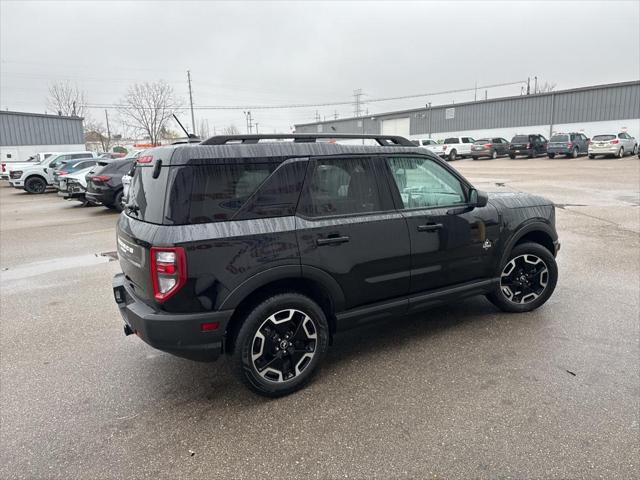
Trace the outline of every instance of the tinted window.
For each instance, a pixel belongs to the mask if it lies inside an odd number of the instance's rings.
[[[91,156],[91,154],[87,153],[77,153],[79,154],[75,154],[69,155],[69,159],[90,158]]]
[[[460,143],[458,138],[448,138],[444,140],[444,144],[455,144]]]
[[[233,219],[246,219],[294,215],[302,187],[307,166],[307,161],[290,161],[282,164],[265,180],[245,204]]]
[[[475,141],[475,144],[480,144],[491,143],[491,140],[489,139],[480,139]]]
[[[555,135],[551,137],[550,141],[553,142],[564,142],[568,141],[568,136],[566,135]]]
[[[472,138],[468,137],[462,137],[462,143],[474,143],[474,140]]]
[[[518,135],[514,136],[511,142],[514,143],[525,143],[529,142],[529,137],[525,135]]]
[[[101,173],[120,173],[125,174],[131,166],[133,162],[130,160],[117,160],[119,161],[114,161],[107,164],[104,167],[101,171]]]
[[[195,166],[173,167],[170,174],[167,209],[165,214],[166,220],[174,224],[219,222],[232,219],[234,216],[258,188],[277,167],[278,163],[249,163],[241,162]],[[136,168],[133,182],[142,175],[138,173],[148,168]]]
[[[492,143],[496,143],[498,144],[502,143],[502,139],[498,138],[493,138],[492,141]]]
[[[612,140],[616,138],[615,135],[597,135],[593,137],[594,142],[595,141],[605,141]]]
[[[401,196],[404,208],[424,208],[449,205],[462,204],[466,202],[462,184],[453,174],[432,160],[421,158],[390,158],[388,163]]]
[[[346,159],[332,158],[317,161],[306,190],[302,211],[309,216],[325,216],[372,212],[382,210],[381,201],[371,159]]]

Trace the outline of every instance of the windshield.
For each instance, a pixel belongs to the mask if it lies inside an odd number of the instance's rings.
[[[595,135],[592,140],[595,141],[607,141],[615,139],[617,137],[614,135]]]
[[[568,140],[568,135],[555,135],[551,137],[550,142],[567,142]]]

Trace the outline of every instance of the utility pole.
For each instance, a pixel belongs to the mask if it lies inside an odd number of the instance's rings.
[[[258,128],[259,123],[258,125],[258,122],[255,123],[255,127],[256,135],[260,134],[259,133]]]
[[[189,93],[190,105],[192,124],[192,132],[195,136],[196,132],[196,129],[194,113],[193,105],[192,90],[191,81],[190,70],[187,70],[188,82]]]
[[[538,92],[538,80],[536,75],[534,78],[535,79],[534,94],[537,94]]]
[[[475,81],[474,96],[474,102],[477,101],[477,80]]]
[[[246,121],[247,132],[248,134],[252,134],[252,129],[253,125],[252,122],[251,111],[246,111],[242,112],[244,113]]]
[[[337,110],[334,110],[334,120],[337,120],[338,119],[338,115]]]
[[[108,145],[112,144],[111,143],[111,137],[110,130],[108,113],[107,109],[104,110],[105,114],[107,131]]]
[[[320,115],[317,109],[315,112],[315,121],[320,123],[321,119]]]
[[[527,82],[526,95],[530,95],[530,77],[528,77],[527,80]]]
[[[354,116],[359,118],[362,114],[362,102],[361,98],[363,94],[361,89],[358,89],[354,90]]]

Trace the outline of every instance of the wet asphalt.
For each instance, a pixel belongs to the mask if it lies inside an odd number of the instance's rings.
[[[337,336],[320,373],[306,389],[283,399],[269,400],[250,393],[236,381],[226,360],[211,364],[194,363],[153,350],[134,336],[124,337],[109,283],[120,266],[101,254],[115,251],[114,225],[118,216],[104,208],[81,208],[50,193],[35,197],[0,185],[0,478],[150,478],[636,478],[640,475],[640,161],[637,157],[620,160],[591,160],[460,160],[452,164],[480,188],[495,191],[524,191],[544,195],[558,203],[557,224],[563,246],[558,259],[561,278],[550,302],[532,314],[502,314],[481,296],[412,316],[399,318]]]

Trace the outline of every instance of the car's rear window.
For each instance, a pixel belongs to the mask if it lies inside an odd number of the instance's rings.
[[[453,138],[448,138],[444,140],[444,144],[455,144],[460,143],[459,139],[457,138],[451,137]]]
[[[474,142],[475,144],[479,144],[492,143],[490,139],[479,139]]]
[[[607,141],[615,139],[617,137],[614,135],[597,135],[592,138],[593,141]]]
[[[512,140],[512,143],[518,143],[527,142],[529,141],[529,137],[526,135],[516,135],[518,136],[514,136]]]
[[[551,137],[550,142],[566,142],[569,140],[568,135],[555,135]]]

